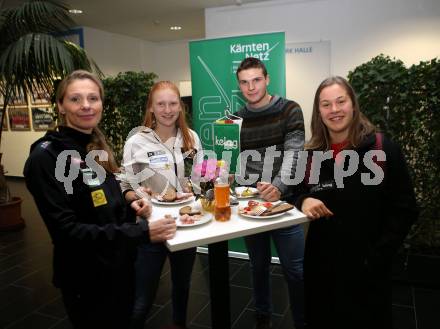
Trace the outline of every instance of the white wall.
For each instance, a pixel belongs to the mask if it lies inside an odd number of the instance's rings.
[[[130,71],[141,71],[150,72],[155,71],[154,54],[155,44],[147,41],[108,32],[88,27],[84,27],[84,48],[90,56],[98,65],[105,75],[114,76],[119,72]]]
[[[38,131],[39,132],[31,131],[12,131],[3,131],[0,152],[4,153],[3,154],[2,163],[6,172],[6,176],[22,176],[24,164],[29,154],[30,146],[36,140],[44,135],[44,132]]]
[[[402,60],[407,65],[417,63],[421,60],[427,60],[440,56],[440,0],[294,0],[270,1],[239,6],[233,6],[207,9],[205,13],[206,33],[207,38],[275,31],[286,31],[286,42],[309,42],[327,40],[331,41],[331,73],[346,76],[349,70],[379,54],[383,53]]]
[[[158,75],[160,80],[169,80],[174,82],[178,87],[180,81],[190,80],[189,46],[189,41],[183,41],[168,42],[160,43],[156,43],[154,49],[154,72]]]
[[[154,72],[158,75],[160,80],[169,80],[174,82],[178,85],[179,81],[190,80],[189,53],[188,41],[184,40],[180,41],[155,43],[91,28],[89,27],[84,27],[84,45],[87,52],[96,62],[105,74],[114,77],[117,73],[131,70],[136,71]]]

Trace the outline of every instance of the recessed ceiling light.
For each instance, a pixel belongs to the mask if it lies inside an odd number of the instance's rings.
[[[183,28],[180,26],[171,26],[170,29],[175,31],[180,30]]]
[[[70,8],[69,13],[76,14],[82,14],[83,12],[82,10],[78,9],[71,9]]]

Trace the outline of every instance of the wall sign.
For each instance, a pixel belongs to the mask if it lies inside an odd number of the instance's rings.
[[[8,113],[10,129],[13,130],[30,130],[30,123],[29,110],[27,107],[23,108],[19,108],[13,107],[12,108],[8,108]]]
[[[50,129],[54,128],[55,125],[53,117],[53,112],[51,108],[32,108],[32,115],[33,127],[35,131],[47,130]]]

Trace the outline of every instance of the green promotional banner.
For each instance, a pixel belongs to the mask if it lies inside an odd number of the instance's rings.
[[[239,89],[235,71],[243,59],[247,57],[256,57],[264,62],[270,76],[269,92],[285,97],[285,36],[284,32],[270,33],[194,41],[189,42],[192,87],[193,121],[193,127],[200,136],[204,149],[213,150],[212,123],[225,115],[225,109],[229,109],[233,113],[246,104]]]
[[[192,100],[193,128],[199,135],[205,150],[214,150],[218,157],[225,151],[237,152],[231,158],[232,163],[230,169],[234,171],[240,149],[233,150],[235,145],[240,145],[236,138],[229,138],[229,134],[237,135],[238,124],[221,126],[213,123],[224,116],[226,109],[234,113],[246,104],[240,92],[236,76],[236,70],[243,59],[247,57],[256,57],[263,61],[270,77],[270,83],[268,87],[269,93],[285,97],[286,91],[285,62],[285,32],[259,34],[204,40],[189,42],[192,88]],[[246,252],[243,239],[229,240],[229,251],[241,253]]]
[[[235,173],[237,166],[237,161],[239,157],[240,149],[240,128],[239,124],[225,124],[213,123],[213,133],[214,151],[217,155],[217,159],[221,159],[226,161],[229,165],[229,173]]]

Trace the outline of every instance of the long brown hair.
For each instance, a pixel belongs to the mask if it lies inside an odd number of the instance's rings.
[[[358,100],[352,87],[347,80],[339,76],[332,76],[321,82],[315,94],[313,108],[311,124],[311,130],[312,136],[309,142],[305,146],[306,149],[317,150],[328,150],[331,148],[331,144],[328,129],[323,122],[321,117],[319,108],[320,94],[324,88],[337,84],[343,88],[347,93],[351,100],[353,108],[353,118],[349,128],[348,141],[347,147],[357,147],[366,136],[376,131],[375,127],[360,110]]]
[[[98,127],[94,127],[92,131],[90,143],[87,146],[87,151],[96,150],[103,150],[107,152],[108,156],[108,161],[101,161],[97,158],[95,159],[103,168],[109,172],[119,172],[119,168],[117,165],[112,151],[106,140],[104,135]],[[104,89],[101,80],[97,76],[87,71],[81,70],[77,70],[72,72],[59,83],[56,94],[56,102],[62,105],[67,88],[72,83],[77,80],[85,80],[87,79],[93,82],[98,86],[101,100],[104,101]],[[66,122],[65,115],[60,112],[57,104],[56,108],[59,116],[59,126],[65,126]]]
[[[148,98],[146,108],[146,113],[143,125],[154,130],[156,127],[156,120],[152,111],[154,94],[158,91],[164,89],[170,89],[178,96],[179,100],[179,104],[181,109],[176,125],[181,131],[183,138],[183,151],[185,152],[194,149],[194,145],[195,143],[185,119],[185,105],[181,99],[179,90],[175,84],[169,81],[159,81],[154,84],[151,89]]]

